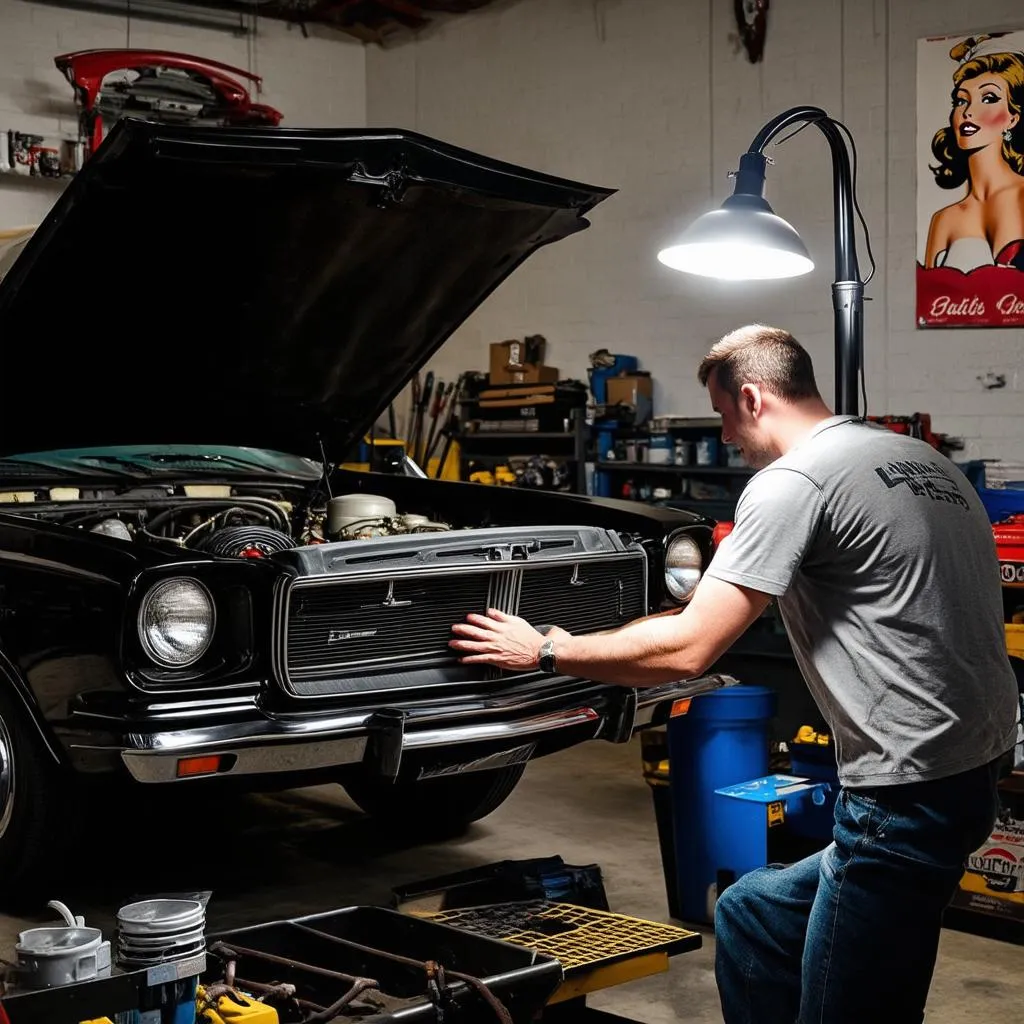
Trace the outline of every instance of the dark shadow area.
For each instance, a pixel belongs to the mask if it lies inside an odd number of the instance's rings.
[[[475,826],[462,836],[425,837],[408,833],[398,822],[381,823],[365,816],[345,800],[340,787],[332,786],[250,795],[204,794],[186,787],[158,793],[114,792],[91,806],[89,823],[44,897],[23,911],[25,919],[44,924],[55,916],[46,906],[47,899],[59,899],[90,924],[112,934],[120,905],[156,894],[212,892],[207,914],[207,932],[356,905],[390,905],[392,887],[398,882],[477,866],[487,859],[463,849],[486,825]],[[0,947],[14,939],[2,936]]]

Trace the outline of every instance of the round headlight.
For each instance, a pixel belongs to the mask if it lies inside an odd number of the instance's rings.
[[[149,657],[160,665],[175,668],[188,666],[197,661],[208,649],[213,635],[215,616],[213,602],[207,589],[195,579],[182,578],[165,580],[153,586],[143,600],[139,611],[138,624],[140,639]]]
[[[693,538],[687,535],[682,535],[671,540],[667,546],[665,562],[665,585],[671,597],[679,603],[684,603],[691,598],[701,578],[703,563],[700,547]]]

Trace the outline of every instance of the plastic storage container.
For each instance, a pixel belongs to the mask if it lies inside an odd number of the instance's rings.
[[[1024,514],[1024,487],[1016,486],[1003,488],[978,488],[978,492],[989,516],[990,521],[994,524],[1004,520],[1011,515]]]
[[[717,809],[715,790],[767,775],[769,754],[768,727],[777,710],[777,694],[768,687],[742,685],[720,689],[694,698],[686,714],[669,719],[668,738],[678,899],[681,920],[711,922],[717,894],[718,872],[716,839]]]
[[[111,963],[110,943],[104,940],[99,928],[58,926],[33,928],[20,933],[16,947],[17,969],[21,984],[28,988],[51,988],[89,980],[109,974]]]

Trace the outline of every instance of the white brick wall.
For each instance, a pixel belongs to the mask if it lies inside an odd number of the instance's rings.
[[[364,45],[337,32],[310,29],[309,38],[282,23],[259,19],[255,36],[240,36],[213,29],[153,22],[133,16],[130,29],[130,46],[171,50],[210,58],[262,75],[264,90],[259,99],[283,111],[285,126],[364,127],[366,108]],[[54,57],[62,53],[93,48],[125,47],[127,26],[125,17],[51,7],[22,0],[0,0],[0,128],[43,133],[75,134],[77,119],[71,88],[53,64]],[[0,227],[37,223],[51,206],[61,186],[58,182],[0,178]]]
[[[507,160],[621,190],[593,212],[591,229],[539,253],[498,290],[436,356],[431,368],[447,378],[463,367],[485,368],[487,342],[538,332],[549,338],[550,360],[568,374],[585,377],[588,353],[600,347],[637,354],[656,377],[657,410],[703,415],[707,398],[694,380],[695,365],[711,340],[734,326],[756,319],[785,325],[806,343],[815,357],[823,392],[832,397],[832,204],[829,156],[824,140],[811,128],[775,150],[767,191],[776,211],[796,224],[816,259],[816,271],[802,280],[754,285],[717,284],[676,274],[657,263],[654,253],[679,227],[729,194],[726,175],[766,119],[794,104],[818,104],[850,125],[860,152],[860,195],[879,269],[868,290],[865,340],[870,412],[931,412],[935,429],[966,437],[969,456],[1024,460],[1024,335],[1020,330],[917,331],[914,326],[915,200],[915,49],[918,36],[1024,27],[1024,8],[1011,0],[789,0],[771,6],[765,59],[755,66],[732,48],[732,4],[715,0],[521,0],[450,22],[415,44],[367,52],[367,122],[410,127]],[[1006,389],[986,391],[977,378],[989,371],[1006,374]]]

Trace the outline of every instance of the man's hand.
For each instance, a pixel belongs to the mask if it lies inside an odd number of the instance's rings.
[[[450,640],[450,647],[465,654],[459,659],[463,663],[478,663],[494,665],[506,670],[530,671],[538,668],[538,653],[546,637],[523,619],[495,609],[489,609],[486,615],[470,613],[465,622],[451,626],[458,639]],[[568,634],[556,627],[546,635],[554,639]]]

